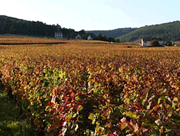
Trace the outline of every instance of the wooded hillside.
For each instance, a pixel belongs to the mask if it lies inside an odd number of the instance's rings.
[[[57,27],[54,25],[48,25],[44,23],[40,22],[28,21],[11,17],[4,16],[0,16],[0,34],[13,34],[22,35],[35,36],[46,37],[44,36],[50,37],[54,37],[54,32],[56,31]]]
[[[87,32],[93,33],[97,36],[99,34],[106,35],[108,37],[113,37],[114,38],[124,35],[133,31],[137,29],[135,28],[117,28],[119,29],[107,30],[99,30],[89,31]]]
[[[120,42],[129,42],[137,40],[143,38],[161,38],[165,41],[168,40],[175,41],[179,41],[180,39],[180,21],[175,21],[173,22],[167,23],[155,25],[140,27],[142,28],[136,29],[136,30],[125,35],[121,36],[117,38],[118,40],[119,38]]]
[[[81,34],[85,36],[83,38],[87,39],[88,35],[91,35],[94,39],[94,34],[88,33],[87,33],[83,30],[77,32],[73,29],[67,28],[61,28],[61,26],[59,24],[55,25],[48,25],[45,23],[37,21],[38,22],[33,21],[29,21],[21,19],[19,19],[2,15],[0,15],[0,34],[7,34],[24,35],[30,36],[45,37],[54,37],[54,33],[59,31],[63,33],[63,38],[72,39],[78,34]]]

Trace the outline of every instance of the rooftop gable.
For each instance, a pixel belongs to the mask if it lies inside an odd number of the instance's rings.
[[[162,41],[162,39],[160,38],[144,38],[141,40],[146,41],[150,41],[155,40]]]

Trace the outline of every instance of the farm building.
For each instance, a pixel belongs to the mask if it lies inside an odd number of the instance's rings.
[[[89,35],[87,38],[87,40],[93,40],[91,36]]]
[[[63,33],[61,32],[55,32],[54,37],[57,39],[62,39],[63,37]]]
[[[75,38],[76,39],[82,39],[82,37],[79,33]]]
[[[160,38],[144,38],[142,39],[141,40],[140,45],[143,46],[151,46],[151,41],[156,40],[159,42],[159,45],[163,45],[164,43],[162,39]]]

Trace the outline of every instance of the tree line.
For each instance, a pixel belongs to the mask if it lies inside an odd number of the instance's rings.
[[[33,36],[42,37],[46,37],[53,38],[56,31],[57,32],[62,32],[63,34],[63,38],[70,39],[74,39],[79,33],[82,37],[82,39],[88,39],[86,38],[90,35],[94,40],[108,41],[112,42],[116,41],[111,37],[107,38],[106,36],[99,33],[97,36],[93,33],[89,32],[86,32],[85,30],[77,31],[73,30],[75,29],[67,28],[61,28],[61,26],[59,24],[55,25],[48,25],[42,22],[36,21],[38,22],[32,21],[28,21],[11,17],[5,16],[0,16],[0,34],[9,34],[22,35]]]
[[[10,17],[4,16],[0,16],[0,34],[7,34],[24,35],[32,36],[47,37],[54,37],[54,33],[56,30],[57,29],[55,25],[48,25],[44,23],[37,21],[38,22],[32,21],[27,21]]]

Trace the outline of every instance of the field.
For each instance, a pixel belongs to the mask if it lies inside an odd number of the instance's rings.
[[[27,118],[31,123],[31,128],[34,135],[46,135],[50,136],[73,135],[102,135],[117,136],[121,135],[144,136],[148,135],[153,136],[160,135],[175,136],[180,134],[180,47],[172,47],[142,48],[134,43],[112,43],[97,41],[91,41],[77,40],[63,41],[51,39],[44,39],[16,37],[0,37],[0,43],[4,44],[0,46],[0,78],[4,87],[4,91],[8,93],[9,97],[13,99],[20,111],[20,115]]]

